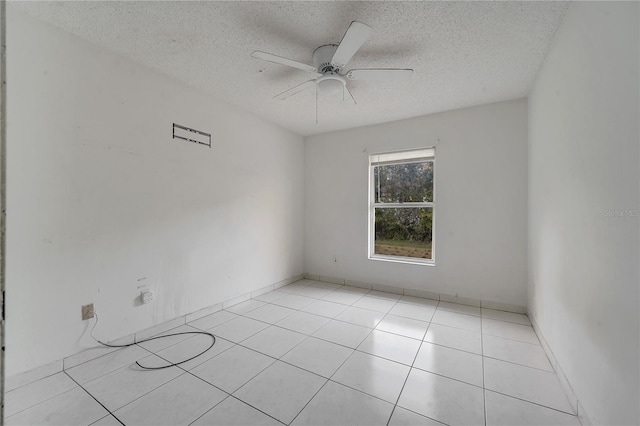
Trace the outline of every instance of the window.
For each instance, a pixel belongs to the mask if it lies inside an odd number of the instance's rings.
[[[371,259],[423,264],[434,264],[433,246],[434,202],[434,177],[435,147],[417,150],[370,155],[369,165],[369,258]]]

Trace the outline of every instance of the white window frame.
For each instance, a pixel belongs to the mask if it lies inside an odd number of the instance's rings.
[[[368,223],[369,227],[368,238],[368,259],[400,263],[435,266],[435,233],[436,211],[435,205],[436,199],[436,176],[435,147],[416,149],[375,154],[369,155],[369,214]],[[425,259],[401,256],[375,254],[375,208],[410,208],[415,207],[422,208],[427,207],[432,208],[432,224],[431,259]],[[380,203],[376,203],[374,182],[375,184],[374,170],[376,165],[387,164],[400,164],[418,162],[433,161],[433,200],[429,202]]]

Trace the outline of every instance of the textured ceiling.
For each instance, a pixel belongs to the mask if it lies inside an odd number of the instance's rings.
[[[77,2],[20,2],[15,6],[31,15],[207,92],[219,99],[238,106],[302,135],[310,135],[526,96],[566,10],[566,2],[315,2],[308,1],[256,2],[157,2],[81,1]],[[315,117],[315,91],[303,92],[285,100],[272,99],[275,95],[312,77],[303,71],[250,58],[251,51],[261,50],[310,64],[313,50],[320,45],[339,42],[352,20],[363,22],[374,28],[374,33],[345,68],[414,68],[414,74],[410,81],[395,83],[352,81],[348,83],[358,104],[343,102],[342,97],[319,94],[318,124]]]

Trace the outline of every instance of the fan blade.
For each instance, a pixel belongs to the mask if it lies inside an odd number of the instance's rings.
[[[391,82],[403,81],[410,79],[413,73],[413,69],[355,69],[347,72],[346,77],[351,80],[369,80]]]
[[[357,105],[357,101],[356,100],[352,94],[346,86],[345,85],[344,89],[351,99],[353,101],[354,105]]]
[[[289,89],[273,97],[276,99],[283,100],[300,92],[310,88],[315,85],[315,80],[309,80]]]
[[[315,73],[318,72],[316,68],[312,66],[285,58],[275,55],[260,51],[255,51],[251,53],[252,57],[270,62],[288,66],[303,70],[304,71]]]
[[[373,29],[367,25],[353,20],[333,56],[331,62],[335,67],[340,68],[347,64],[352,57],[373,32]]]

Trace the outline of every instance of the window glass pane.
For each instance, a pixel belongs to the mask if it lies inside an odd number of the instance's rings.
[[[383,165],[374,166],[375,202],[380,203],[417,202],[433,202],[433,161],[422,161],[424,162]]]
[[[432,236],[433,208],[375,208],[375,254],[384,255],[432,259]]]

